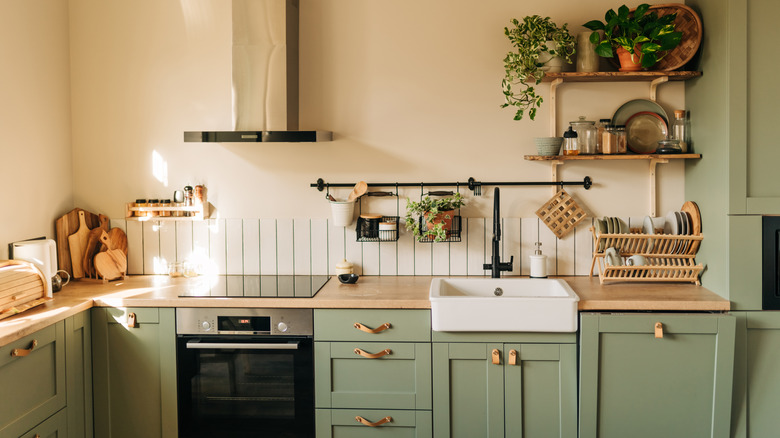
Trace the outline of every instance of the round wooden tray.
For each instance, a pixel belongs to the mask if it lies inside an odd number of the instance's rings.
[[[688,6],[681,4],[663,4],[649,7],[649,11],[655,11],[659,17],[671,14],[676,12],[675,26],[676,30],[682,32],[682,39],[679,45],[667,53],[657,64],[653,66],[653,70],[666,71],[671,71],[682,67],[692,59],[700,47],[702,36],[702,23],[700,18],[696,12]]]
[[[654,71],[672,71],[682,67],[692,59],[700,47],[702,36],[702,23],[698,14],[691,8],[683,4],[661,4],[650,7],[648,12],[653,11],[657,13],[659,17],[674,13],[678,13],[675,22],[675,29],[683,33],[682,39],[679,45],[670,51],[650,69]],[[610,63],[618,69],[619,63],[616,57],[609,58]]]

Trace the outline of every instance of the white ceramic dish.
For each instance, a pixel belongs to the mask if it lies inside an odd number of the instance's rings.
[[[596,218],[595,220],[595,224],[597,233],[597,236],[601,236],[599,235],[604,234],[608,231],[607,230],[606,224],[604,220]],[[597,250],[599,253],[604,251],[605,244],[604,240],[600,240],[599,246]]]
[[[653,222],[651,216],[645,216],[643,223],[643,228],[642,230],[643,234],[651,235],[655,235],[655,230]],[[654,240],[651,238],[647,238],[647,248],[646,250],[648,253],[651,252],[654,247]]]
[[[666,214],[666,220],[664,226],[664,234],[671,235],[678,235],[680,228],[679,219],[673,210]],[[672,244],[667,250],[669,254],[675,254],[676,244]]]

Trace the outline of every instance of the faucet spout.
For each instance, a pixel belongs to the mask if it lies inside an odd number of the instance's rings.
[[[483,269],[491,271],[491,278],[500,278],[501,271],[511,271],[513,268],[513,256],[511,256],[509,262],[501,262],[500,257],[501,222],[500,215],[500,192],[498,187],[494,187],[493,229],[491,264],[483,264]]]

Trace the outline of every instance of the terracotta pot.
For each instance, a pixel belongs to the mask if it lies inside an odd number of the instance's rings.
[[[440,212],[434,217],[432,221],[428,220],[429,213],[425,213],[425,220],[427,228],[429,231],[433,229],[435,225],[439,223],[443,223],[444,228],[446,232],[447,237],[449,237],[451,233],[452,226],[452,222],[455,215],[455,210],[449,210]],[[426,236],[433,239],[436,235],[425,233],[425,237]]]
[[[634,50],[635,54],[632,54],[622,47],[618,47],[616,50],[621,66],[618,70],[623,72],[628,71],[639,71],[642,69],[641,62],[640,46],[636,46]]]

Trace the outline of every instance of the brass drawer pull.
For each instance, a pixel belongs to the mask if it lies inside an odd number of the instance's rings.
[[[358,322],[356,322],[353,326],[358,329],[364,332],[372,334],[376,334],[391,328],[391,324],[389,323],[385,323],[374,329],[371,329],[364,325]]]
[[[381,351],[377,353],[369,353],[359,348],[355,348],[354,351],[355,354],[371,359],[379,358],[392,353],[391,349],[386,349]]]
[[[355,418],[357,422],[358,422],[364,425],[372,427],[377,427],[381,425],[392,421],[392,417],[388,416],[376,422],[371,422],[360,416],[356,416]]]
[[[663,324],[660,322],[656,322],[654,327],[655,329],[655,338],[661,339],[664,335],[663,328]]]
[[[517,358],[518,354],[516,350],[515,349],[511,349],[509,353],[509,365],[517,365]]]
[[[28,355],[36,348],[38,344],[38,340],[33,340],[29,349],[13,349],[10,354],[11,356],[16,357],[23,357]]]
[[[496,365],[500,365],[500,353],[498,349],[493,349],[491,353],[492,360],[492,364]]]

